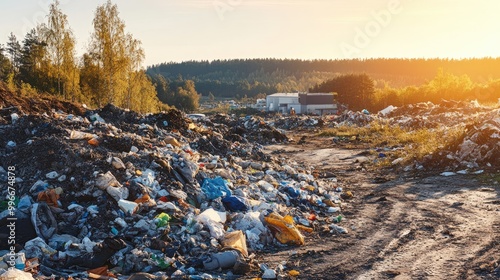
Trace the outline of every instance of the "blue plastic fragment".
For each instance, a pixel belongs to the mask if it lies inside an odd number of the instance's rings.
[[[217,177],[212,179],[210,178],[206,178],[203,180],[201,188],[204,193],[209,200],[211,200],[224,196],[230,196],[232,193],[228,186],[228,185],[227,181],[226,181],[220,177]]]
[[[235,211],[246,211],[248,210],[248,206],[246,201],[245,198],[238,196],[227,196],[222,199],[223,204],[226,209],[234,212]]]

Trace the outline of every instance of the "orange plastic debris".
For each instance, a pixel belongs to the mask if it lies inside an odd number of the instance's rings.
[[[295,225],[293,221],[293,217],[288,215],[284,217],[278,214],[273,212],[266,217],[264,219],[268,226],[271,230],[278,241],[284,244],[290,244],[288,243],[294,244],[301,245],[305,244],[303,235],[300,232]]]
[[[134,202],[139,203],[137,204],[141,203],[145,203],[149,202],[151,198],[150,198],[149,194],[145,193],[147,194],[145,194],[141,197],[135,200]]]
[[[101,267],[95,268],[87,271],[89,275],[90,278],[95,279],[110,279],[110,277],[116,278],[115,277],[117,276],[108,271],[108,266],[103,266]]]
[[[297,229],[301,230],[302,231],[308,232],[309,233],[313,232],[313,228],[308,227],[301,225],[296,225]]]
[[[93,139],[88,140],[88,144],[92,145],[93,146],[97,146],[99,145],[99,141],[95,138],[91,138]]]
[[[351,191],[347,191],[340,196],[344,199],[352,199],[354,196],[352,192]]]
[[[46,202],[49,206],[52,206],[58,208],[58,201],[62,192],[62,188],[59,187],[55,189],[49,189],[38,193],[37,199],[39,202],[42,201]]]

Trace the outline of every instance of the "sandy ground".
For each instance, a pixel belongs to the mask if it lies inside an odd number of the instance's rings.
[[[345,219],[339,224],[349,229],[349,233],[343,235],[319,231],[307,236],[305,246],[270,251],[259,257],[259,262],[268,264],[272,267],[285,262],[287,270],[294,269],[302,273],[297,279],[500,279],[500,185],[491,180],[484,180],[489,175],[463,175],[447,177],[439,176],[440,170],[433,175],[415,175],[365,170],[362,165],[371,157],[365,149],[347,149],[334,145],[330,139],[307,137],[305,144],[277,145],[266,147],[269,152],[279,150],[279,156],[316,166],[319,170],[333,172],[341,183],[356,196],[344,206],[343,213]]]

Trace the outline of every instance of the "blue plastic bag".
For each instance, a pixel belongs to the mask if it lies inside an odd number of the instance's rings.
[[[203,180],[201,188],[204,193],[208,199],[212,200],[223,196],[231,196],[232,193],[228,186],[227,182],[223,179],[220,177],[213,178],[215,179],[206,178]]]
[[[222,202],[226,210],[235,211],[247,211],[248,207],[245,198],[238,196],[227,196],[222,199]]]
[[[287,187],[284,189],[287,194],[292,198],[296,198],[299,197],[300,193],[300,190],[298,189],[296,189],[292,187]]]

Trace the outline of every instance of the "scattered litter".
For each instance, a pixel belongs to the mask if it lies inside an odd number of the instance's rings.
[[[320,235],[320,228],[329,233],[348,234],[344,219],[343,207],[357,198],[335,174],[320,174],[312,167],[264,153],[263,145],[290,142],[286,129],[314,129],[325,126],[352,125],[364,126],[375,120],[383,120],[403,127],[434,128],[440,125],[464,125],[463,114],[476,114],[476,118],[468,124],[463,141],[427,157],[428,161],[414,163],[411,170],[421,170],[436,163],[443,177],[461,174],[481,174],[485,169],[499,167],[500,113],[469,104],[434,105],[429,102],[396,108],[391,105],[378,113],[345,111],[336,116],[294,116],[266,119],[255,116],[230,116],[221,114],[192,120],[180,111],[174,110],[158,114],[141,115],[110,104],[95,111],[71,108],[71,112],[58,111],[29,115],[11,115],[12,122],[3,126],[0,136],[2,164],[16,159],[16,168],[23,166],[16,182],[19,197],[17,213],[34,228],[23,243],[25,258],[19,257],[19,267],[30,268],[30,273],[14,270],[15,276],[2,276],[18,279],[48,278],[54,275],[67,278],[134,279],[148,279],[152,277],[206,279],[245,274],[251,270],[262,278],[273,279],[284,276],[297,277],[301,272],[289,268],[257,266],[255,256],[262,250],[272,247],[277,250],[292,246],[301,246]],[[390,150],[379,149],[380,160],[389,158],[394,166],[407,164],[404,158],[390,158]],[[359,164],[371,161],[367,155]],[[0,178],[7,168],[2,166]]]

